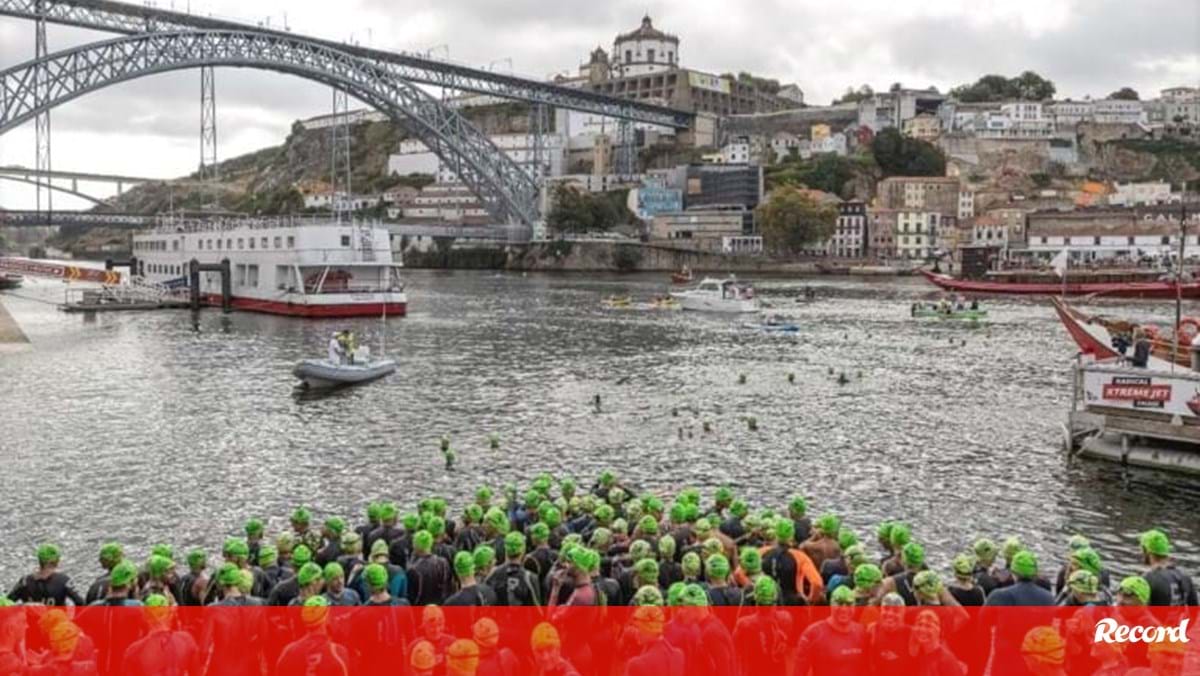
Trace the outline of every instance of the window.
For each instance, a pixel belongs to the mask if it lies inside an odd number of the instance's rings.
[[[200,250],[204,250],[204,241],[202,240],[198,240],[197,244],[197,248]]]
[[[261,240],[261,248],[263,249],[267,249],[268,247],[268,238],[266,237],[262,237]]]
[[[655,60],[655,49],[647,49],[647,60],[653,64]]]
[[[632,54],[632,50],[626,50],[625,53],[625,63],[630,63],[633,59]]]
[[[251,237],[249,238],[248,239],[248,248],[251,250],[255,249],[255,238]]]
[[[346,247],[350,246],[350,235],[341,235],[341,246]]]
[[[1047,244],[1047,237],[1041,237],[1040,239],[1040,243],[1043,244]]]
[[[276,279],[276,286],[277,290],[287,290],[291,285],[291,269],[287,266],[276,266],[276,271],[275,275]],[[277,242],[280,238],[276,238]]]
[[[246,284],[247,286],[256,287],[258,286],[259,269],[258,265],[249,265],[247,268],[247,275]]]
[[[216,241],[216,249],[221,251],[222,247],[222,240],[218,239]]]
[[[235,266],[235,284],[240,287],[246,284],[246,264],[239,264]]]
[[[294,236],[287,236],[287,245],[288,249],[295,249],[295,240]]]
[[[674,64],[674,52],[669,50],[668,55],[668,63],[670,64]]]
[[[233,240],[231,239],[227,239],[226,242],[226,249],[231,250],[233,249]]]
[[[1170,244],[1170,237],[1168,236],[1163,236],[1161,239],[1161,244],[1166,245]]]
[[[238,250],[243,250],[244,248],[244,239],[242,238],[238,238],[237,242],[237,246]]]
[[[280,236],[275,236],[273,242],[274,248],[277,249],[283,248],[281,246],[281,242],[282,238]]]
[[[1099,246],[1101,243],[1101,237],[1097,236],[1093,238],[1093,244]]]
[[[172,240],[172,250],[174,251],[178,251],[179,249],[179,240]]]

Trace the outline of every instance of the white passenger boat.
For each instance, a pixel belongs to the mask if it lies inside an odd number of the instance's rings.
[[[325,218],[278,217],[209,222],[169,220],[154,230],[134,236],[134,251],[138,269],[134,275],[162,285],[184,287],[189,285],[189,262],[194,259],[203,264],[218,264],[226,258],[230,263],[232,303],[233,309],[306,317],[405,316],[408,304],[400,274],[401,264],[393,260],[389,231],[378,225],[338,222]],[[222,287],[220,272],[200,272],[200,289],[203,302],[220,304]]]
[[[671,293],[672,297],[678,300],[683,310],[693,311],[729,313],[747,313],[758,312],[760,308],[752,286],[741,283],[732,277],[723,280],[706,278],[697,287],[684,291]]]

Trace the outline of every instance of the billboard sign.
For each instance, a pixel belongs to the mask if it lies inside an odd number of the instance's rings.
[[[659,186],[650,185],[641,187],[636,190],[637,198],[635,211],[639,218],[647,220],[659,214],[683,211],[682,191],[675,189],[667,188]]]
[[[688,73],[689,85],[694,88],[699,88],[729,94],[731,93],[731,84],[729,80],[717,76],[691,71]]]

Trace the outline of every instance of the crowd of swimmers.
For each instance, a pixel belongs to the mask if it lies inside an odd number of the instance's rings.
[[[481,488],[455,512],[440,498],[423,499],[406,515],[393,502],[371,503],[359,525],[331,515],[317,524],[309,508],[294,509],[288,530],[270,537],[262,520],[250,519],[240,535],[226,540],[217,563],[202,548],[179,553],[170,544],[155,545],[140,566],[119,543],[105,544],[98,553],[103,572],[84,590],[62,571],[62,551],[50,543],[36,548],[37,569],[19,579],[0,603],[0,674],[301,674],[401,673],[424,674],[653,674],[657,676],[708,673],[979,675],[991,674],[1173,674],[1182,665],[1184,642],[1163,640],[1146,645],[1093,643],[1092,622],[1000,622],[988,627],[970,619],[968,610],[1019,606],[1085,612],[1109,605],[1132,623],[1161,624],[1198,603],[1191,578],[1173,562],[1171,541],[1161,529],[1144,532],[1137,543],[1146,568],[1117,580],[1085,537],[1075,535],[1065,542],[1056,571],[1014,537],[977,540],[953,557],[948,571],[931,569],[918,535],[904,522],[884,522],[866,539],[829,513],[810,518],[807,501],[798,495],[780,509],[753,510],[727,487],[707,496],[687,487],[671,499],[631,489],[607,471],[589,488],[541,474],[526,490]],[[295,634],[222,612],[188,615],[187,607],[296,606],[300,625]],[[114,628],[111,607],[140,606],[146,626]],[[581,609],[610,609],[613,627]],[[828,606],[820,621],[801,621],[816,606]],[[411,612],[371,613],[365,607],[407,607]]]

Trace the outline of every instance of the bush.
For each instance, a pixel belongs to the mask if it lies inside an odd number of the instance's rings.
[[[625,244],[616,244],[613,256],[613,263],[617,271],[625,273],[636,271],[640,265],[642,260],[642,251],[639,245]]]

